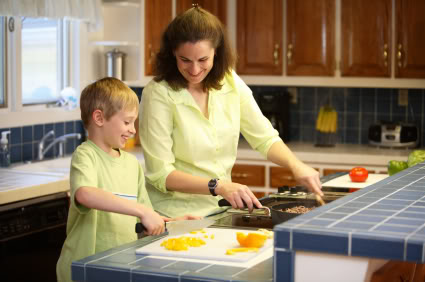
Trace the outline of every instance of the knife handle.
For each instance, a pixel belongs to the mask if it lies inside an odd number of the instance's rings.
[[[135,228],[135,232],[138,233],[142,233],[143,231],[147,231],[146,230],[145,226],[141,223],[136,223]]]
[[[135,232],[138,233],[142,233],[143,231],[147,231],[147,230],[143,224],[141,223],[136,223],[135,228]],[[167,231],[167,229],[166,222],[164,223],[165,227],[165,231]]]

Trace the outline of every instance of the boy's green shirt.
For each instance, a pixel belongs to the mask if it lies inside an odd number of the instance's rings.
[[[102,251],[136,240],[135,225],[138,221],[136,217],[90,209],[75,202],[75,192],[82,186],[94,187],[111,192],[121,197],[136,201],[152,208],[145,186],[143,170],[138,160],[132,155],[120,149],[120,158],[113,158],[89,140],[80,145],[72,156],[70,176],[71,192],[71,203],[69,211],[67,226],[67,237],[63,246],[57,266],[57,275],[58,281],[71,281],[71,265],[72,261],[78,260]]]

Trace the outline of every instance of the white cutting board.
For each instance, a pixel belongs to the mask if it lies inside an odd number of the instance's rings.
[[[206,233],[189,234],[176,236],[167,236],[157,241],[151,243],[136,250],[136,254],[146,254],[156,256],[164,256],[176,258],[210,260],[236,262],[244,262],[256,257],[273,246],[273,239],[267,239],[263,247],[256,252],[237,253],[233,255],[226,255],[226,250],[232,248],[238,248],[240,246],[236,238],[236,232],[242,232],[246,234],[250,232],[256,232],[252,230],[231,229],[221,228],[205,228]],[[163,246],[160,246],[162,242],[170,238],[180,237],[183,236],[198,237],[203,239],[206,243],[206,244],[199,247],[191,247],[186,251],[174,251],[165,249]],[[214,239],[210,239],[210,235],[214,234]],[[208,235],[209,238],[204,238],[204,235]]]
[[[386,174],[369,174],[367,180],[364,182],[352,182],[348,174],[346,174],[331,180],[322,184],[323,187],[345,188],[364,188],[375,183],[380,181],[388,177],[390,175]]]

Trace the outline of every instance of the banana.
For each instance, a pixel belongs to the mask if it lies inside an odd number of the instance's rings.
[[[338,114],[335,110],[334,113],[334,125],[333,132],[336,133],[338,126]]]
[[[326,133],[329,131],[329,127],[331,115],[330,117],[329,113],[330,113],[328,109],[329,108],[325,108],[324,113],[323,124],[321,128],[321,132]]]
[[[335,109],[331,106],[321,106],[319,112],[318,116],[316,120],[316,130],[323,133],[336,133],[337,129],[338,118],[337,115],[338,115]]]
[[[324,108],[325,107],[321,106],[319,112],[316,122],[316,130],[320,131],[322,130],[324,114]]]

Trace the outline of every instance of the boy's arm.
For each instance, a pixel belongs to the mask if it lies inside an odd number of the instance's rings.
[[[111,212],[138,217],[147,230],[146,235],[159,235],[165,231],[164,221],[160,215],[150,208],[139,203],[118,197],[112,193],[104,190],[93,187],[88,187],[85,186],[78,188],[75,194],[75,200],[80,204],[90,208],[104,211]]]

